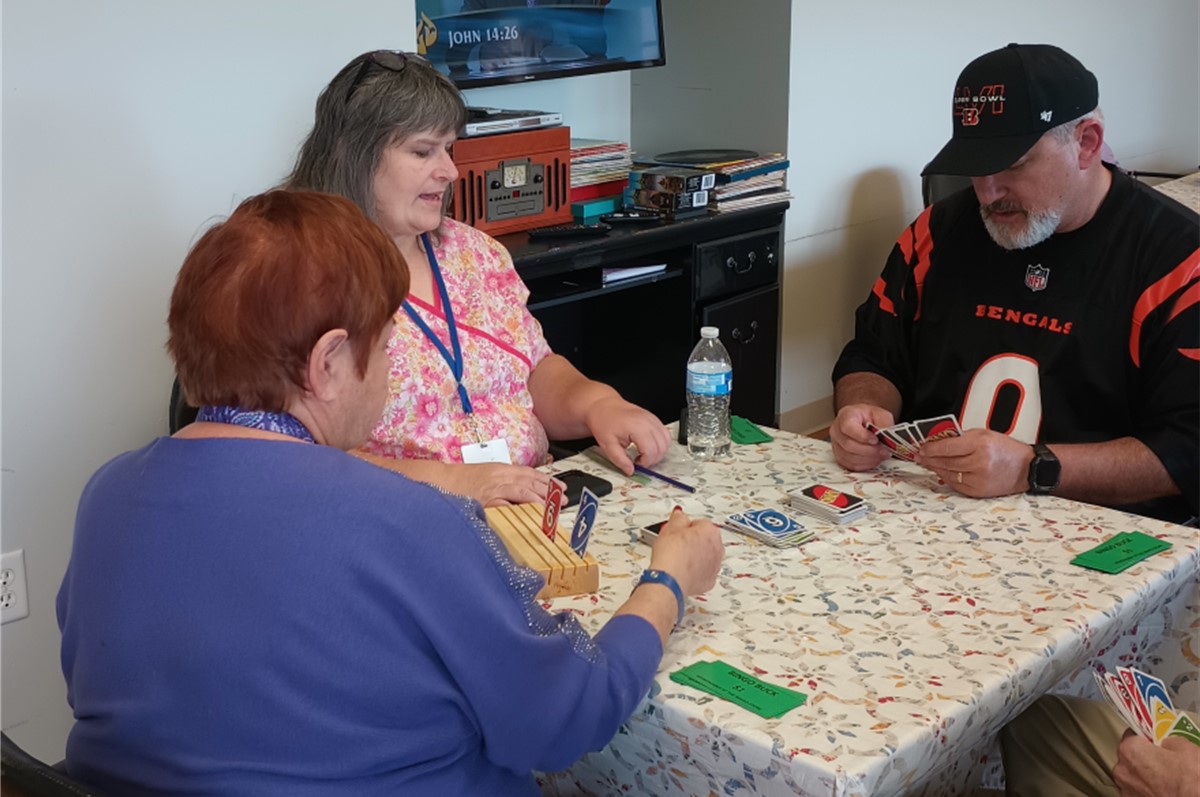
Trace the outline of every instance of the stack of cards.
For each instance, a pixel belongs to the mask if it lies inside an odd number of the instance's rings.
[[[882,429],[878,428],[871,424],[867,425],[868,430],[875,434],[882,444],[890,449],[893,457],[913,462],[916,452],[925,441],[961,435],[961,428],[955,415],[949,414],[931,418],[923,419],[912,422],[904,422]]]
[[[852,522],[864,516],[869,508],[862,498],[839,491],[831,487],[819,483],[790,491],[788,495],[790,506],[820,519],[836,524]]]
[[[724,527],[744,534],[774,547],[788,547],[798,545],[812,538],[815,533],[805,529],[804,525],[795,518],[779,509],[770,508],[747,511],[730,515],[725,521]]]
[[[1161,744],[1162,740],[1170,736],[1179,736],[1200,746],[1200,730],[1185,713],[1175,710],[1163,682],[1159,679],[1133,668],[1118,667],[1116,673],[1093,672],[1101,693],[1131,728],[1156,744]]]

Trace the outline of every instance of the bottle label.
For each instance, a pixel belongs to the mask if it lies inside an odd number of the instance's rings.
[[[704,396],[725,396],[730,394],[732,389],[732,370],[727,370],[716,373],[701,373],[689,368],[687,372],[687,390],[691,393]]]

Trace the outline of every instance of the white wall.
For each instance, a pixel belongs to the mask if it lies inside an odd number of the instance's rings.
[[[37,756],[57,760],[69,725],[52,602],[69,554],[75,504],[87,477],[104,461],[165,431],[171,368],[163,349],[167,297],[182,256],[204,223],[284,176],[308,126],[316,94],[339,67],[363,49],[414,46],[412,1],[166,0],[5,0],[2,7],[2,268],[0,290],[1,436],[0,523],[3,550],[25,549],[31,616],[2,627],[2,726]],[[1001,10],[940,0],[901,4],[889,2],[823,3],[796,1],[793,7],[788,140],[794,201],[787,228],[781,409],[827,408],[829,369],[850,330],[850,314],[873,280],[896,234],[919,207],[917,172],[950,132],[944,113],[957,72],[972,56],[1013,39],[1059,41],[1098,73],[1114,147],[1124,163],[1141,168],[1184,169],[1198,162],[1195,0],[1061,0],[1055,4],[1018,0]],[[629,137],[629,75],[616,74],[470,92],[472,103],[562,110],[578,136]],[[712,57],[732,59],[755,41],[726,41],[727,15],[782,0],[752,0],[710,12]],[[747,92],[763,87],[748,75]]]
[[[788,214],[786,238],[780,406],[785,428],[803,430],[825,425],[832,415],[830,373],[840,349],[853,333],[852,309],[865,298],[899,232],[921,208],[919,172],[950,136],[950,100],[958,73],[972,58],[1013,41],[1055,43],[1074,54],[1098,76],[1110,143],[1124,166],[1147,170],[1191,171],[1200,163],[1197,78],[1200,74],[1197,50],[1198,14],[1196,0],[1015,0],[1002,6],[935,0],[902,3],[874,0],[841,3],[794,0],[792,18],[788,153],[790,157],[789,187],[796,197]]]
[[[5,0],[3,7],[3,144],[2,467],[0,518],[3,550],[25,549],[30,617],[2,626],[2,720],[4,729],[35,754],[57,761],[69,726],[53,601],[68,558],[76,500],[89,475],[106,460],[165,432],[172,369],[164,350],[166,305],[175,274],[190,243],[209,221],[284,177],[311,121],[315,96],[340,67],[362,50],[415,47],[413,0],[305,0],[209,0],[199,3],[182,0]],[[471,92],[473,102],[563,110],[582,135],[628,137],[629,78],[622,73],[546,83],[530,100],[528,85]]]

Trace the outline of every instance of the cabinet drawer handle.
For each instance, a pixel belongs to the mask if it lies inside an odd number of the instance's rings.
[[[740,329],[735,327],[732,332],[731,335],[733,339],[738,341],[743,345],[748,345],[754,341],[756,337],[758,326],[757,321],[750,321],[750,336],[743,340],[742,337],[743,334]]]
[[[748,273],[752,269],[757,258],[754,252],[750,252],[747,259],[748,265],[742,267],[737,259],[731,256],[726,259],[726,267],[733,270],[735,274],[743,274]]]

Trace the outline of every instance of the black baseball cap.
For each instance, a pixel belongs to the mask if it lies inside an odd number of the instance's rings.
[[[960,73],[952,104],[953,137],[923,170],[921,175],[936,174],[982,176],[1003,171],[1024,155],[1047,130],[1087,114],[1098,106],[1098,84],[1095,76],[1070,54],[1053,45],[1014,43],[976,58]]]

